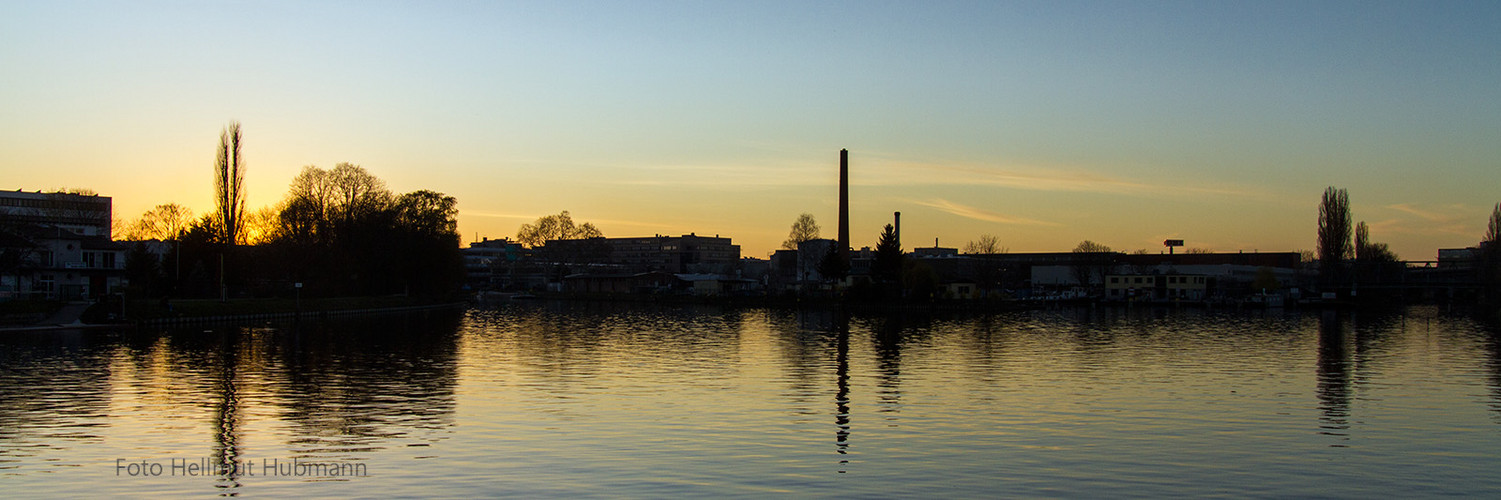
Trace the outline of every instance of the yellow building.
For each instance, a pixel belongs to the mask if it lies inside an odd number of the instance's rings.
[[[1208,275],[1169,274],[1141,275],[1113,274],[1105,276],[1106,298],[1112,300],[1136,300],[1159,301],[1182,300],[1195,301],[1207,299],[1209,289],[1213,281]]]

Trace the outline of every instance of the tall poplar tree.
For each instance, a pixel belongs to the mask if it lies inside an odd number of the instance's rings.
[[[1329,186],[1324,193],[1319,209],[1317,253],[1320,264],[1320,274],[1326,283],[1339,282],[1343,277],[1343,262],[1353,256],[1353,250],[1351,242],[1352,234],[1352,219],[1346,190]]]
[[[245,166],[242,150],[242,135],[240,123],[232,120],[221,132],[221,139],[215,165],[215,199],[217,211],[214,216],[219,242],[229,245],[236,245],[243,240],[244,233],[243,220],[245,208],[245,195],[243,187]]]

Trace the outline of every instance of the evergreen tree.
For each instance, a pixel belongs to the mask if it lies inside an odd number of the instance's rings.
[[[880,281],[896,281],[900,279],[902,268],[903,254],[893,226],[887,223],[877,243],[875,260],[872,265],[872,271],[875,278]]]

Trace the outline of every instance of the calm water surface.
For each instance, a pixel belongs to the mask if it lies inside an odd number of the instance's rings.
[[[603,496],[1075,497],[1252,496],[1390,497],[1501,494],[1501,335],[1492,327],[1423,307],[1392,314],[1283,312],[1243,314],[1189,310],[1064,310],[959,317],[545,303],[307,324],[157,331],[6,334],[0,338],[0,496],[421,496]]]

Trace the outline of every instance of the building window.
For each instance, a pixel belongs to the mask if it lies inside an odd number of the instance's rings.
[[[96,256],[97,254],[94,252],[83,252],[82,254],[83,260],[85,267],[90,268],[95,268],[97,263]]]
[[[1111,277],[1110,279],[1110,283],[1113,284],[1118,284],[1119,282],[1119,278],[1117,277]]]
[[[116,257],[115,253],[111,252],[105,252],[102,257],[103,263],[103,267],[107,269],[116,269]]]
[[[54,253],[50,250],[44,250],[39,253],[42,267],[52,267],[54,264]]]
[[[51,274],[41,274],[35,288],[39,291],[51,293],[50,292],[54,291],[55,285],[55,276]]]

